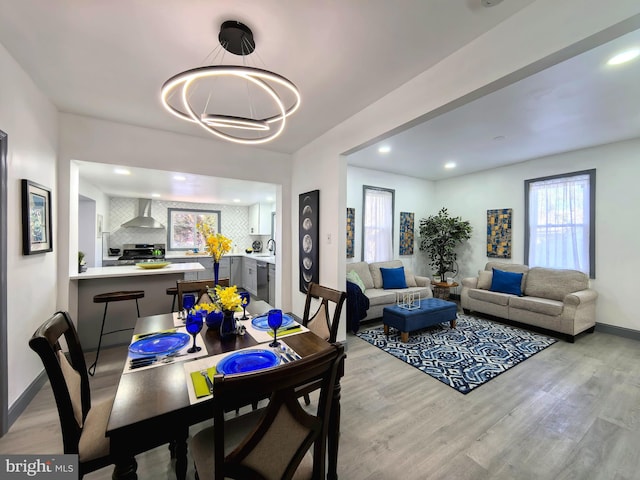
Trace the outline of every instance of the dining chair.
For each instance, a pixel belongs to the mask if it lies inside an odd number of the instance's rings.
[[[326,472],[325,458],[327,449],[327,437],[330,426],[329,418],[333,402],[333,392],[340,367],[345,356],[342,344],[332,344],[329,348],[296,361],[266,370],[233,375],[215,374],[213,381],[213,425],[197,433],[190,442],[189,449],[194,460],[197,476],[201,480],[219,480],[225,478],[243,479],[250,478],[269,480],[284,479],[316,479],[325,478]],[[306,412],[298,401],[297,387],[311,382],[320,382],[320,394],[318,408],[312,413]],[[225,411],[239,404],[246,404],[266,397],[270,399],[264,408],[239,416],[225,418]]]
[[[111,455],[109,439],[105,435],[106,429],[113,403],[113,398],[98,404],[92,404],[89,381],[85,360],[76,330],[67,312],[59,311],[42,324],[34,333],[29,341],[29,346],[40,356],[53,391],[58,410],[65,454],[78,454],[80,476],[115,463]],[[119,464],[118,468],[124,468],[129,472],[135,473],[137,465],[133,456],[125,467]],[[63,338],[69,353],[63,352],[60,342]]]
[[[187,293],[196,293],[196,303],[198,303],[202,296],[207,293],[207,288],[213,288],[215,284],[213,279],[208,279],[204,280],[177,280],[176,285],[177,289],[178,307],[178,311],[183,311],[183,295]],[[218,285],[225,286],[229,286],[229,278],[224,278],[218,280]]]

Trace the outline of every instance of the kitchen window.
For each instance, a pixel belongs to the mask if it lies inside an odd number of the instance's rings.
[[[220,210],[198,210],[190,209],[168,208],[168,231],[167,248],[170,250],[190,250],[199,248],[205,244],[205,242],[197,228],[197,223],[206,223],[210,225],[214,231],[220,232]]]
[[[578,270],[588,274],[591,278],[595,278],[595,186],[596,170],[590,170],[529,180],[525,180],[525,217],[527,221],[525,225],[525,259],[530,267],[543,267]]]

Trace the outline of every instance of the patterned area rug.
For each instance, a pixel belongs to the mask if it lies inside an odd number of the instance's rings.
[[[388,339],[384,334],[382,326],[358,332],[357,336],[462,393],[466,394],[523,361],[553,344],[558,340],[546,336],[467,315],[459,314],[456,329],[449,328],[449,323],[410,333],[408,343],[401,343],[399,332],[392,328]]]

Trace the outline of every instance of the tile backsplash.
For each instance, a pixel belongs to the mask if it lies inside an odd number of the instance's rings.
[[[160,201],[152,200],[151,216],[167,227],[168,223],[168,208],[187,208],[209,210],[220,210],[221,233],[231,239],[234,245],[242,251],[251,245],[256,240],[262,241],[264,249],[270,236],[255,236],[249,235],[249,207],[200,203]],[[122,228],[121,225],[138,215],[138,198],[110,197],[110,206],[109,225],[104,229],[110,233],[108,243],[110,248],[122,248],[122,244],[149,243],[167,243],[167,229]]]

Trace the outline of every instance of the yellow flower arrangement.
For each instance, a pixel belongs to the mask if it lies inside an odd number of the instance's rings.
[[[214,311],[219,311],[219,309],[217,305],[213,303],[200,303],[194,307],[195,312],[196,311],[203,311],[207,313],[208,314]]]
[[[224,287],[219,285],[215,287],[215,301],[220,309],[226,311],[238,311],[242,304],[242,299],[237,290],[237,286]]]
[[[216,233],[212,227],[205,223],[198,223],[197,228],[205,240],[205,251],[214,258],[214,262],[219,263],[221,257],[226,253],[230,252],[232,247],[232,243],[230,239],[219,233]]]

